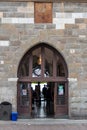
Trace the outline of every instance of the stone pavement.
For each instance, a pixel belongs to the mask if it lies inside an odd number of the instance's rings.
[[[19,119],[16,121],[0,121],[0,130],[75,130],[73,129],[78,130],[87,130],[87,120],[79,120],[63,119]]]

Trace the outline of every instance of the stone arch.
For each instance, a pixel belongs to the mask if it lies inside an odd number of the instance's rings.
[[[24,55],[20,61],[18,68],[17,74],[18,80],[17,91],[18,95],[18,108],[17,106],[20,117],[22,114],[26,115],[25,112],[27,112],[27,114],[30,118],[32,115],[32,103],[31,98],[32,100],[32,93],[31,95],[32,89],[31,91],[32,85],[32,83],[36,82],[39,86],[44,82],[48,85],[49,83],[51,90],[53,96],[51,100],[52,100],[52,104],[50,105],[54,104],[52,107],[52,112],[53,116],[57,117],[60,115],[65,116],[63,115],[68,115],[68,77],[68,69],[67,64],[62,54],[56,49],[50,45],[46,43],[42,42],[39,43],[29,49]],[[27,96],[27,92],[28,93],[28,97],[23,99],[22,95],[21,94],[22,89],[24,89],[24,96]],[[42,58],[40,64],[38,62],[38,58],[40,58],[39,55]],[[62,89],[62,95],[59,93],[60,89]],[[24,103],[24,99],[26,99],[25,101]],[[25,107],[21,107],[21,105],[23,106]],[[41,99],[38,100],[41,101]],[[26,89],[26,94],[25,92]],[[57,97],[58,99],[55,98]],[[51,57],[51,61],[50,59]],[[61,102],[61,106],[60,104]]]
[[[56,48],[52,43],[51,45],[47,42],[39,42],[41,41],[38,42],[31,46],[25,51],[20,60],[18,65],[17,74],[17,78],[18,76],[18,70],[20,66],[22,60],[24,56],[28,53],[29,53],[29,50],[30,52],[33,48],[37,48],[36,47],[41,45],[42,44],[43,44],[51,48],[52,50],[52,47],[55,51],[56,50],[56,51],[61,57],[62,58],[65,65],[67,76],[68,79],[68,66],[65,58],[64,55],[60,50],[61,49],[57,49]]]

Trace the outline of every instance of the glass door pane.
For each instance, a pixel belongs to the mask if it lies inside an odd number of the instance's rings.
[[[29,91],[28,84],[26,83],[21,83],[20,86],[20,105],[23,106],[29,106]]]
[[[50,49],[46,48],[45,49],[45,63],[44,76],[45,77],[53,76],[53,53]]]
[[[19,83],[18,86],[18,94],[17,103],[18,101],[17,110],[20,118],[29,118],[31,115],[31,87],[30,83],[22,82],[24,83]]]
[[[32,77],[40,77],[41,75],[41,66],[42,62],[41,51],[41,47],[40,47],[36,49],[32,52],[33,59],[32,72]]]
[[[19,70],[19,76],[22,77],[29,76],[29,56],[26,56],[24,60],[21,64],[21,66]]]
[[[63,117],[65,116],[66,118],[68,115],[68,92],[67,83],[63,82],[58,82],[60,83],[55,83],[55,117],[60,117],[58,116]]]
[[[57,76],[65,76],[65,73],[63,64],[58,56],[57,57]]]
[[[60,83],[57,88],[57,104],[60,105],[64,105],[65,103],[65,85],[62,83]]]

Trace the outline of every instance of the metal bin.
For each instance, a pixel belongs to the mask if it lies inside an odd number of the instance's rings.
[[[6,101],[4,103],[3,101],[0,105],[0,120],[11,120],[11,116],[12,108],[12,104]]]

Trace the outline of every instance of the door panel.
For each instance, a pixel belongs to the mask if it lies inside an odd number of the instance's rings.
[[[56,83],[55,90],[55,105],[56,103],[55,110],[55,115],[56,117],[61,116],[69,115],[68,114],[68,93],[67,84],[65,83]]]
[[[18,112],[20,117],[23,117],[21,116],[28,118],[26,117],[30,117],[31,113],[31,87],[29,83],[19,83],[18,86]]]

